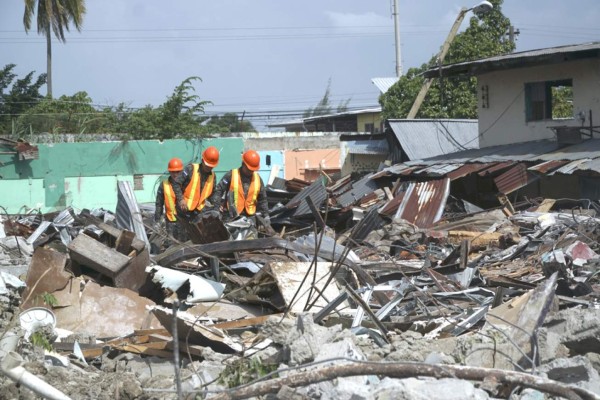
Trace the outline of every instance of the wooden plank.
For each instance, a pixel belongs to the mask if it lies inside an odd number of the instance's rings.
[[[240,320],[224,322],[211,325],[207,326],[225,330],[250,326],[257,325],[264,323],[268,318],[272,316],[276,317],[280,317],[284,314],[278,313],[280,314],[274,314],[268,315],[249,318]]]
[[[556,201],[555,199],[544,199],[542,202],[534,211],[538,212],[542,212],[542,213],[550,211],[554,205]]]
[[[162,328],[156,328],[154,329],[148,329],[134,330],[134,336],[152,335],[155,334],[167,336],[170,336],[170,334],[166,329]]]
[[[135,237],[135,233],[130,231],[125,230],[121,232],[121,233],[117,239],[115,247],[116,251],[122,254],[127,255],[131,252],[131,248],[133,241]]]
[[[470,241],[466,239],[464,239],[461,244],[460,251],[460,260],[459,264],[460,268],[464,270],[467,266],[468,262],[468,258],[470,251]]]
[[[95,225],[102,230],[116,239],[119,237],[122,231],[118,228],[112,226],[100,221],[99,219],[95,218],[98,221]],[[132,243],[132,247],[138,252],[141,252],[146,246],[145,242],[135,236]]]

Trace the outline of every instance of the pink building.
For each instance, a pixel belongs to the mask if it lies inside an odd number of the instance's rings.
[[[340,148],[329,148],[331,149],[307,150],[288,150],[284,151],[285,174],[285,179],[288,180],[295,178],[311,182],[318,178],[321,172],[323,172],[329,175],[341,172],[340,155]]]

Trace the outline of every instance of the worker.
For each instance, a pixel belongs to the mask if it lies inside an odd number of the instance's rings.
[[[266,191],[265,186],[258,172],[260,165],[260,156],[255,150],[249,150],[243,153],[241,166],[226,173],[217,186],[210,202],[217,206],[224,204],[221,209],[225,214],[225,219],[232,219],[238,216],[253,217],[258,214],[263,220],[268,230],[271,230],[270,224]]]
[[[201,164],[193,163],[187,165],[173,187],[177,201],[177,205],[181,215],[185,219],[189,222],[193,222],[196,218],[202,214],[205,209],[211,209],[213,205],[207,203],[214,191],[216,178],[213,169],[218,165],[219,159],[219,152],[216,147],[210,146],[203,151]]]
[[[186,240],[185,235],[178,222],[178,215],[176,205],[176,199],[174,191],[175,182],[178,180],[183,170],[183,164],[180,158],[172,158],[168,164],[169,177],[161,182],[157,190],[154,219],[155,225],[155,230],[158,229],[164,207],[166,228],[168,234],[177,240],[182,241]]]

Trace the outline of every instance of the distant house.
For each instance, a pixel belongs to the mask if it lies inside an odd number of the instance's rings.
[[[425,76],[447,78],[461,76],[476,76],[478,83],[479,148],[490,146],[557,138],[559,142],[574,143],[584,139],[586,134],[590,135],[593,118],[600,122],[600,41],[586,44],[571,45],[514,53],[467,62],[446,65],[426,71]]]
[[[381,117],[381,107],[373,107],[324,115],[308,117],[275,124],[268,125],[269,128],[285,128],[285,132],[355,132],[378,133],[383,132],[383,121]]]

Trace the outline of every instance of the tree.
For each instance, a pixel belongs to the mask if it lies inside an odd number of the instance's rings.
[[[451,45],[443,64],[449,64],[474,60],[512,52],[515,47],[514,43],[507,40],[506,35],[510,26],[510,20],[502,14],[501,7],[503,0],[491,0],[494,6],[493,10],[479,18],[472,17],[469,22],[469,27],[463,32],[457,35]],[[477,118],[477,89],[476,78],[472,77],[439,78],[434,81],[417,115],[420,118]],[[427,64],[423,64],[420,68],[412,68],[393,85],[379,100],[382,107],[382,114],[385,119],[404,118],[406,117],[424,81],[423,72],[438,65],[434,55]]]
[[[13,71],[15,64],[9,64],[0,70],[0,134],[6,134],[17,133],[17,120],[19,115],[40,102],[43,98],[39,91],[46,81],[46,74],[40,74],[34,81],[34,71],[27,74],[24,78],[15,80],[17,76]]]
[[[111,110],[107,109],[103,110],[105,126],[105,132],[125,134],[134,139],[168,139],[178,137],[187,137],[197,135],[204,135],[206,131],[202,125],[206,118],[202,116],[206,105],[213,104],[209,101],[201,100],[199,96],[191,92],[195,91],[193,81],[201,81],[200,77],[193,76],[187,78],[174,89],[173,93],[162,105],[155,107],[148,105],[140,109],[131,111],[123,103]]]
[[[322,98],[317,105],[313,108],[309,108],[303,112],[303,118],[307,118],[317,116],[332,114],[333,109],[330,103],[330,96],[331,78],[329,78],[326,90]],[[341,101],[337,108],[335,112],[344,112],[348,110],[348,105],[351,99],[349,97],[347,100]]]
[[[204,126],[204,131],[207,133],[224,133],[247,132],[254,132],[256,131],[252,123],[246,120],[241,120],[237,114],[233,113],[226,113],[221,116],[211,116]]]
[[[199,99],[194,93],[193,81],[202,79],[198,77],[191,77],[186,79],[174,89],[173,93],[162,105],[155,107],[148,105],[139,109],[132,109],[123,102],[114,107],[99,107],[93,104],[92,100],[85,91],[78,92],[71,96],[63,95],[59,99],[43,98],[35,104],[27,104],[16,121],[19,132],[44,133],[72,133],[76,134],[99,133],[107,133],[123,135],[130,139],[168,139],[176,137],[190,137],[196,135],[205,135],[207,131],[201,123],[207,119],[204,115],[204,106],[212,102]],[[4,81],[15,78],[6,75],[10,73],[10,68],[0,71],[0,89],[7,85]],[[238,128],[249,126],[238,120]],[[18,86],[28,87],[26,83]],[[29,74],[27,79],[31,79],[32,74]]]
[[[37,13],[37,25],[38,33],[46,37],[47,51],[47,93],[48,97],[52,98],[52,71],[51,30],[59,41],[66,43],[64,32],[69,30],[69,25],[72,23],[78,31],[81,31],[83,16],[86,11],[85,4],[85,0],[24,0],[25,4],[25,8],[23,20],[26,32],[30,31],[33,14]],[[35,9],[37,4],[37,12]]]
[[[70,96],[63,95],[58,99],[45,98],[18,118],[17,123],[19,128],[25,132],[42,133],[72,133],[77,134],[102,132],[104,125],[102,115],[94,107],[91,99],[86,92],[82,91]]]

